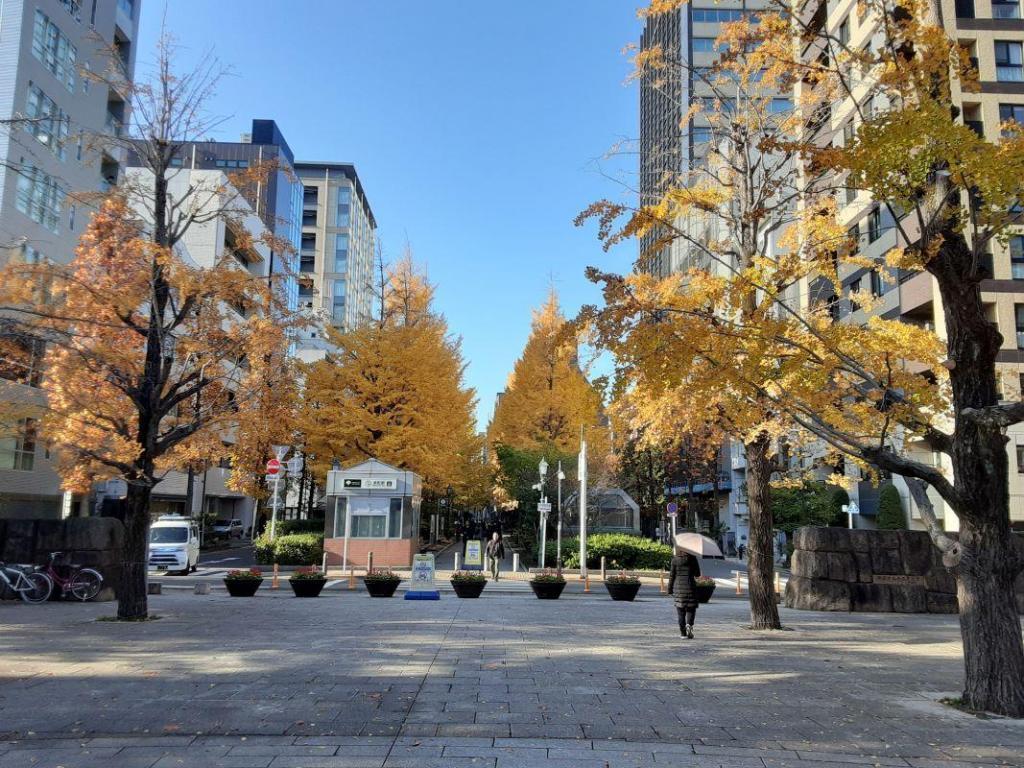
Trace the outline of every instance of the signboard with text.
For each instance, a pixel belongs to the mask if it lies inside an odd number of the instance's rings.
[[[466,545],[464,565],[467,569],[473,569],[482,570],[483,565],[482,556],[482,543],[479,539],[466,540]]]

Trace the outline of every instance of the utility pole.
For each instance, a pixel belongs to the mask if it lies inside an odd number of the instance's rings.
[[[560,459],[558,463],[557,482],[557,533],[556,556],[556,567],[560,574],[562,566],[561,550],[562,530],[562,481],[566,478],[562,468]]]

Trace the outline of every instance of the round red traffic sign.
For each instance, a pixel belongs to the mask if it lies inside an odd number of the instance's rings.
[[[280,473],[282,468],[282,464],[279,460],[275,458],[271,458],[266,465],[266,471],[268,475],[276,475]]]

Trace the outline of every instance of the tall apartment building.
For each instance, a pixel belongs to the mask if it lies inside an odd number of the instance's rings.
[[[711,135],[708,121],[699,113],[683,124],[684,117],[692,105],[702,99],[710,98],[712,91],[703,72],[717,61],[719,55],[715,43],[724,23],[737,21],[766,7],[764,0],[696,0],[684,4],[674,12],[655,15],[646,20],[640,43],[642,51],[660,47],[666,66],[646,72],[640,81],[639,130],[640,163],[638,184],[641,202],[648,205],[657,202],[668,188],[689,183],[707,150]],[[640,240],[641,258],[637,268],[655,275],[664,276],[687,269],[702,261],[681,239],[662,249],[654,249],[659,234],[655,232]]]
[[[976,92],[953,91],[953,101],[964,123],[992,142],[999,140],[1001,123],[1012,118],[1024,124],[1024,27],[1019,0],[943,0],[943,16],[948,34],[970,50],[979,73],[980,89]],[[925,272],[901,272],[887,280],[865,268],[846,265],[840,273],[841,295],[835,295],[829,281],[812,281],[804,295],[811,301],[832,302],[838,320],[855,323],[866,322],[868,312],[855,301],[858,293],[871,293],[875,298],[870,313],[932,328],[941,336],[944,332],[943,309],[934,279]],[[993,242],[987,277],[981,284],[982,297],[992,322],[997,325],[1005,341],[997,359],[1003,397],[1016,400],[1024,393],[1024,228],[1005,245]],[[876,261],[899,243],[896,225],[886,207],[865,194],[847,190],[839,212],[861,256]],[[812,0],[801,9],[805,18],[825,28],[853,48],[863,48],[881,43],[877,19],[858,14],[855,0]],[[1016,528],[1024,530],[1024,431],[1019,424],[1010,430],[1008,448],[1011,467],[1011,518]],[[858,125],[853,98],[832,105],[817,135],[821,143],[840,145],[849,140]],[[877,489],[868,481],[860,481],[851,494],[863,514],[858,524],[870,528],[877,509]],[[922,441],[906,446],[913,458],[950,470],[947,459]],[[870,111],[887,107],[865,78],[854,88],[854,99]],[[900,477],[892,480],[900,490],[913,527],[921,527],[920,515]],[[932,501],[947,530],[958,530],[956,517],[933,491]],[[811,46],[805,55],[818,55]],[[911,221],[906,229],[915,230]]]
[[[171,165],[184,170],[216,170],[231,174],[261,163],[269,169],[266,180],[254,191],[247,190],[248,201],[267,229],[290,246],[290,252],[272,251],[269,258],[268,272],[283,290],[291,310],[297,309],[298,283],[295,276],[298,270],[298,252],[300,245],[302,186],[297,177],[292,151],[275,120],[253,119],[250,133],[244,134],[239,142],[208,141],[185,143]],[[129,158],[129,164],[134,164],[134,158]]]
[[[0,130],[0,265],[13,258],[69,263],[90,212],[88,196],[119,180],[125,162],[124,151],[102,146],[96,139],[105,133],[120,134],[128,109],[128,87],[134,72],[141,0],[6,0],[0,4],[0,120],[5,121]],[[38,437],[32,419],[21,419],[15,435],[0,436],[0,515],[53,517],[68,513],[83,500],[62,492],[48,449]],[[25,348],[23,356],[0,358],[0,376],[4,396],[39,403],[39,366],[42,348]],[[89,72],[105,75],[103,82],[89,76]]]
[[[355,166],[349,163],[297,162],[295,168],[304,187],[299,276],[299,303],[319,322],[343,330],[350,330],[371,319],[375,304],[374,263],[376,222]],[[314,326],[299,337],[297,354],[301,359],[314,360],[322,357],[330,347],[322,329]]]
[[[667,189],[697,180],[712,137],[708,120],[699,113],[684,123],[684,117],[695,102],[712,97],[705,73],[719,59],[715,44],[724,23],[737,21],[764,8],[766,0],[693,0],[672,12],[651,16],[646,21],[640,43],[643,50],[660,47],[666,66],[645,73],[640,82],[639,125],[640,138],[639,181],[640,203],[656,203]],[[728,500],[721,499],[719,519],[730,528],[726,540],[734,546],[746,541],[748,526],[745,485],[745,464],[741,448],[727,443],[722,448],[722,471],[719,483],[702,488],[701,492],[728,492]],[[637,269],[661,277],[697,266],[710,267],[706,259],[681,238],[659,249],[655,247],[659,234],[655,232],[642,238]],[[665,491],[671,496],[685,496],[689,486],[670,486]],[[709,227],[707,222],[683,222],[675,222],[678,228]]]

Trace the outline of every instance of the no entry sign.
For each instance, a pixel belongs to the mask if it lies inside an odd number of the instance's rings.
[[[277,476],[281,473],[282,467],[281,461],[275,458],[271,458],[266,465],[266,471],[267,475],[272,477]]]

